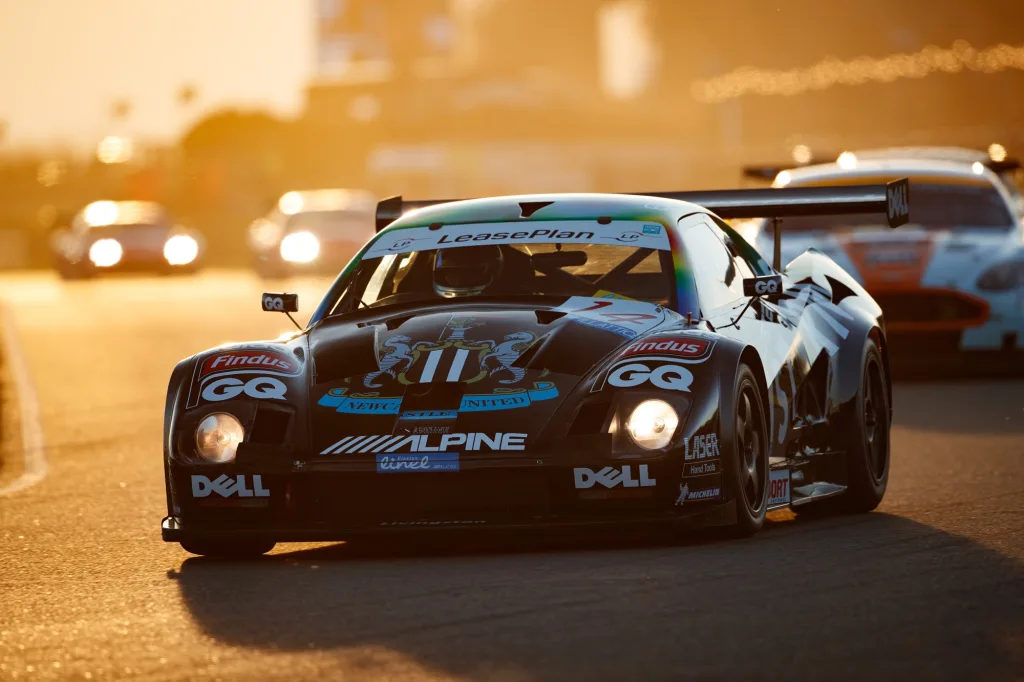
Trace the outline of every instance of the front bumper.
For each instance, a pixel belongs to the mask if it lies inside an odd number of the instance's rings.
[[[359,536],[428,531],[468,531],[688,523],[715,525],[734,522],[734,510],[725,500],[721,476],[702,476],[703,483],[717,487],[720,494],[679,504],[683,462],[667,459],[646,462],[648,476],[657,482],[653,486],[575,488],[573,464],[546,465],[539,460],[511,462],[492,461],[480,466],[467,466],[457,472],[377,473],[347,462],[348,471],[246,471],[237,467],[171,467],[169,480],[170,514],[162,522],[163,540],[175,543],[190,537],[257,537],[281,542],[343,540]],[[639,473],[637,460],[592,463],[589,467],[596,472],[604,466],[631,466],[634,478]],[[241,497],[231,485],[239,476],[247,496]],[[192,476],[204,477],[198,488],[203,497],[196,497]],[[210,484],[225,475],[221,485]]]

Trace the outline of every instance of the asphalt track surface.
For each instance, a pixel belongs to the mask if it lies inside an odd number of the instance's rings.
[[[171,366],[183,356],[220,342],[275,336],[288,328],[288,319],[259,312],[260,281],[239,273],[214,273],[188,279],[154,278],[62,284],[48,276],[0,277],[0,296],[7,302],[38,397],[49,468],[44,480],[0,499],[0,679],[376,679],[597,680],[757,679],[976,680],[1024,679],[1024,384],[1015,381],[900,384],[896,387],[893,462],[888,495],[877,513],[811,521],[776,512],[763,532],[747,541],[669,540],[656,537],[533,540],[510,538],[478,543],[452,542],[417,546],[281,545],[265,560],[227,564],[196,558],[159,539],[164,506],[160,445],[163,398]],[[7,433],[0,489],[17,479],[21,465],[18,434]],[[303,310],[309,311],[322,282],[302,282]]]

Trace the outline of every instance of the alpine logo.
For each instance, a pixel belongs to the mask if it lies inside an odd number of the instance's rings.
[[[655,337],[651,337],[629,344],[621,355],[630,356],[642,354],[660,354],[671,355],[688,358],[693,358],[703,356],[710,345],[709,341],[700,339]]]
[[[494,434],[478,433],[412,434],[393,435],[347,436],[321,451],[320,455],[379,453],[414,453],[445,452],[452,448],[457,448],[464,451],[480,451],[486,449],[494,451],[524,451],[527,433],[503,433],[499,432]]]
[[[281,352],[270,350],[240,350],[216,354],[209,357],[204,361],[200,370],[200,378],[219,373],[253,371],[263,373],[267,372],[293,375],[298,373],[299,365],[294,359]]]
[[[252,488],[246,487],[246,475],[238,475],[233,477],[223,474],[212,481],[207,477],[202,475],[191,475],[192,494],[194,498],[203,498],[215,493],[221,497],[226,498],[234,496],[243,497],[269,497],[271,492],[262,486],[261,475],[252,475]]]
[[[588,489],[597,484],[610,489],[621,485],[626,488],[651,487],[656,486],[656,479],[649,478],[648,471],[648,465],[644,464],[638,466],[638,478],[633,478],[630,464],[621,467],[605,467],[596,472],[588,468],[573,468],[575,489]]]

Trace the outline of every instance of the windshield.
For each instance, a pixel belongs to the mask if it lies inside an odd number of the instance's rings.
[[[468,246],[423,250],[363,259],[358,265],[335,313],[345,312],[359,308],[471,299],[514,297],[620,297],[668,305],[672,289],[672,265],[669,251],[650,248],[588,243],[537,243]]]
[[[995,228],[1007,230],[1015,223],[1002,195],[993,186],[919,183],[911,179],[910,190],[910,223],[927,229],[946,230],[961,228]],[[823,230],[829,231],[849,227],[886,224],[885,216],[867,214],[786,218],[782,223],[784,233]],[[767,233],[771,233],[770,223],[766,223]]]

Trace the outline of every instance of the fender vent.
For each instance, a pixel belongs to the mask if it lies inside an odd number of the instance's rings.
[[[247,441],[254,444],[275,445],[284,444],[293,412],[291,408],[267,404],[269,401],[260,401],[254,420],[252,430]]]
[[[610,400],[595,400],[583,404],[578,411],[574,419],[567,435],[571,436],[580,435],[586,435],[602,433],[605,422],[610,406]]]

